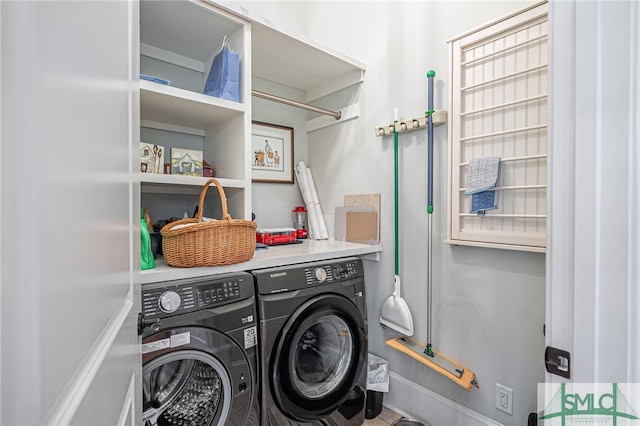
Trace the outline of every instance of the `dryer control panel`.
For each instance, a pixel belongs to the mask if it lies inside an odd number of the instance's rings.
[[[330,282],[339,281],[356,277],[359,275],[358,272],[357,262],[353,261],[329,264],[327,265],[321,265],[305,268],[305,275],[307,284],[323,284],[325,281]]]
[[[215,307],[254,296],[253,281],[251,275],[243,274],[226,275],[208,279],[190,280],[181,280],[158,283],[143,287],[142,292],[142,311],[145,318],[151,318],[162,317]]]
[[[364,279],[364,274],[362,262],[359,258],[346,258],[337,260],[311,263],[259,270],[253,272],[256,277],[257,289],[260,294],[271,294],[308,288],[317,286],[330,284],[359,278]]]

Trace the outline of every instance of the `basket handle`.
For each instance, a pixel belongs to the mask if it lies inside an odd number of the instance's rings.
[[[204,202],[207,191],[209,187],[212,183],[217,187],[219,195],[221,200],[222,208],[222,220],[230,220],[231,218],[228,212],[226,195],[222,186],[218,180],[211,178],[204,185],[200,193],[198,205],[199,205],[197,215],[196,213],[196,218],[198,222],[201,220],[202,216]]]

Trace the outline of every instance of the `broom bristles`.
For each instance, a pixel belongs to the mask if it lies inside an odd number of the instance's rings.
[[[475,379],[475,373],[460,364],[452,359],[433,350],[435,356],[431,357],[422,351],[416,351],[415,347],[425,348],[426,346],[411,338],[400,337],[387,340],[386,344],[395,349],[411,357],[421,363],[450,379],[455,383],[469,391],[472,386],[477,386]],[[441,358],[454,367],[455,371],[451,371],[437,363],[437,358]]]

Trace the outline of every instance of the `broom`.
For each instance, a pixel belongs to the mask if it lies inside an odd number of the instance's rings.
[[[400,292],[399,257],[399,219],[398,215],[399,197],[399,157],[398,134],[396,127],[398,122],[397,115],[397,107],[394,110],[394,234],[395,238],[394,267],[394,289],[392,295],[387,298],[381,307],[380,324],[408,336],[413,335],[413,321],[411,313],[406,302],[401,296]]]
[[[387,340],[386,344],[402,352],[438,372],[469,391],[473,385],[479,388],[473,372],[452,359],[441,354],[433,349],[432,341],[432,235],[433,193],[433,123],[432,119],[433,107],[433,80],[436,71],[430,70],[427,74],[429,91],[428,98],[427,124],[428,128],[428,201],[427,205],[428,221],[428,281],[427,302],[429,309],[427,340],[426,346],[413,339],[401,337]]]

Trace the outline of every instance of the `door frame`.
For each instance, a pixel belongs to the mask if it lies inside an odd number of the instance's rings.
[[[636,76],[640,75],[640,5],[634,0],[615,2],[606,1],[552,0],[550,4],[550,78],[549,221],[546,284],[546,345],[570,352],[570,375],[568,379],[547,373],[546,382],[604,383],[613,382],[640,382],[640,367],[636,361],[640,353],[640,315],[637,308],[640,304],[640,229],[638,217],[640,198],[640,91]]]

